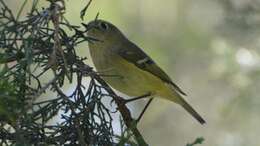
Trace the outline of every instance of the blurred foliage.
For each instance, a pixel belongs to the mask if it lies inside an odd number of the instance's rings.
[[[204,138],[203,137],[197,138],[193,143],[185,145],[188,146],[194,146],[198,144],[202,144],[204,140]]]

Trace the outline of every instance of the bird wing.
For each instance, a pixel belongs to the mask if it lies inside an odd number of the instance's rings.
[[[169,76],[155,63],[150,57],[137,46],[134,43],[130,42],[127,41],[125,45],[124,44],[121,46],[128,46],[128,48],[122,47],[119,50],[119,55],[123,58],[137,66],[139,68],[150,73],[159,78],[163,81],[172,85],[176,91],[182,94],[182,95],[186,95],[186,93],[181,90],[175,83],[173,83]]]

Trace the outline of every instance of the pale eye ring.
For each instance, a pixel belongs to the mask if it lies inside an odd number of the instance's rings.
[[[100,28],[103,30],[107,30],[109,27],[106,23],[102,22],[100,24]]]

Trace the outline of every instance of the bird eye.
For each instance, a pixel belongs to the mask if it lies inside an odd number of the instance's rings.
[[[106,23],[102,22],[100,24],[101,29],[106,30],[108,29],[108,25]]]

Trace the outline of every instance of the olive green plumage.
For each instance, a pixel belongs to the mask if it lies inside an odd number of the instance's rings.
[[[87,24],[89,30],[87,33],[87,35],[92,38],[97,40],[89,43],[89,47],[91,56],[94,64],[98,72],[105,75],[101,77],[115,89],[127,95],[135,97],[150,93],[153,95],[150,97],[160,97],[174,102],[180,105],[185,109],[195,118],[202,124],[206,123],[201,116],[181,97],[187,95],[175,84],[174,84],[168,75],[146,54],[137,46],[126,38],[118,28],[112,24],[106,21],[102,20],[94,20]]]

